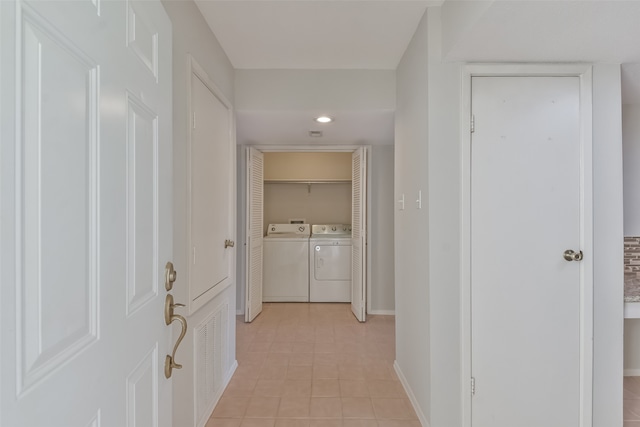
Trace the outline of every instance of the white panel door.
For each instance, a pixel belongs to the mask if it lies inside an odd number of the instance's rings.
[[[1,335],[1,390],[0,425],[8,427],[170,426],[171,414],[171,381],[163,377],[165,356],[170,349],[170,330],[164,323],[164,268],[172,253],[171,153],[171,24],[159,1],[117,2],[95,0],[54,2],[0,1],[1,86],[0,207]]]
[[[190,311],[194,312],[217,294],[218,289],[223,289],[231,283],[233,255],[233,247],[226,241],[232,241],[233,231],[231,213],[235,204],[233,192],[234,188],[231,168],[234,162],[234,150],[235,144],[231,136],[232,128],[232,117],[230,104],[215,89],[205,74],[196,63],[192,62],[194,71],[191,75],[191,103],[192,123],[190,151],[190,180],[189,184],[190,218],[189,229],[191,246],[189,283]]]
[[[367,228],[366,223],[366,210],[367,202],[366,198],[367,184],[366,180],[367,174],[367,153],[366,148],[362,147],[353,152],[352,159],[352,269],[351,280],[352,278],[351,305],[352,311],[358,320],[363,323],[366,319],[366,232]]]
[[[245,322],[251,322],[262,310],[263,263],[263,204],[264,182],[264,158],[263,153],[249,146],[247,150],[247,181],[248,185],[247,198],[247,217],[248,229],[246,233],[247,239],[247,264],[245,302]]]
[[[576,77],[472,77],[472,113],[476,120],[471,142],[471,300],[472,376],[475,380],[475,393],[472,397],[472,427],[576,427],[580,425],[581,407],[581,334],[581,261],[565,261],[564,250],[584,251],[582,236],[580,98],[580,79]]]

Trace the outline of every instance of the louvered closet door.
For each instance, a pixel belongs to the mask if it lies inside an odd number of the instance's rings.
[[[365,310],[366,306],[365,302],[366,270],[366,175],[366,148],[363,147],[356,150],[352,156],[352,279],[351,308],[354,314],[359,321],[364,322],[366,315]]]
[[[262,310],[263,234],[263,180],[264,160],[263,153],[253,148],[247,148],[247,180],[249,187],[247,205],[249,222],[247,250],[247,271],[245,311],[245,322],[251,322]]]

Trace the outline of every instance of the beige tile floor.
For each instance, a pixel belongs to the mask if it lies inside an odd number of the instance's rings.
[[[261,314],[249,325],[239,317],[237,321],[237,358],[239,366],[205,427],[421,427],[415,413],[393,369],[395,320],[393,316],[369,316],[366,323],[360,324],[351,313],[349,304],[305,303],[265,303]]]
[[[624,427],[640,427],[640,377],[624,377],[624,389],[623,393],[624,401]]]

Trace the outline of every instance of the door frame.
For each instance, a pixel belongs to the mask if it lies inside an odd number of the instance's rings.
[[[372,145],[320,145],[316,146],[298,145],[237,145],[238,150],[243,150],[249,147],[253,148],[264,153],[269,152],[345,152],[352,153],[362,146],[366,148],[368,165],[372,164]],[[365,304],[367,313],[371,313],[371,251],[369,247],[371,232],[371,195],[372,169],[370,165],[367,170],[367,199],[366,203],[367,217],[367,235],[365,241],[367,250],[366,257],[367,268]],[[247,221],[247,207],[242,200],[246,200],[247,183],[246,178],[246,170],[247,164],[238,164],[238,201],[243,204],[238,207],[238,217],[243,226],[238,228],[238,242],[242,243],[243,249],[247,243],[246,227]],[[237,263],[237,280],[238,286],[236,298],[241,304],[236,310],[236,314],[244,316],[246,311],[245,297],[246,279],[247,257],[243,255],[246,251],[242,250],[238,252]],[[241,159],[240,154],[236,158]]]
[[[461,301],[461,378],[462,426],[472,427],[471,366],[472,359],[471,350],[471,191],[471,84],[473,77],[525,77],[542,76],[555,77],[570,76],[579,78],[580,86],[580,148],[581,190],[580,194],[581,208],[580,229],[581,247],[586,255],[580,265],[580,345],[580,427],[592,426],[593,388],[593,216],[592,119],[592,65],[588,64],[469,64],[462,69],[461,130],[461,213]]]

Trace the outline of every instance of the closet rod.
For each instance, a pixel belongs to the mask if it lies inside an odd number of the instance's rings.
[[[264,180],[264,184],[340,184],[351,183],[351,180],[345,180],[325,181],[319,180],[314,181],[304,180],[293,180],[289,181],[281,180]]]

